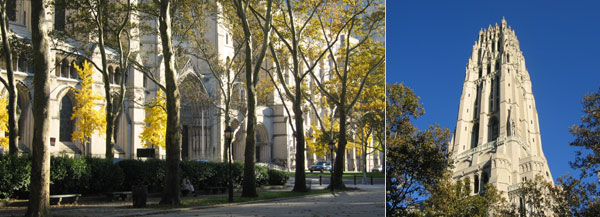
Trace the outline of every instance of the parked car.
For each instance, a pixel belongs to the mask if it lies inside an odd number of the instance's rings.
[[[309,167],[309,169],[311,173],[314,171],[320,171],[322,174],[323,172],[324,171],[330,171],[330,173],[333,169],[332,165],[330,161],[319,161],[318,163]]]
[[[382,165],[378,165],[380,166],[375,166],[377,167],[372,168],[371,172],[383,172],[383,170]]]

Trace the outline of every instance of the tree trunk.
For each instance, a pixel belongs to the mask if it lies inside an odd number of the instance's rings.
[[[243,188],[242,197],[257,197],[258,195],[256,190],[255,173],[255,148],[256,144],[255,137],[255,129],[257,121],[256,118],[256,86],[254,85],[251,67],[251,55],[252,55],[250,43],[247,41],[246,52],[246,59],[247,99],[247,118],[246,141],[244,165],[244,171]]]
[[[50,46],[48,36],[49,23],[46,16],[49,13],[47,0],[33,0],[31,4],[32,8],[32,36],[34,63],[35,74],[34,77],[34,100],[33,105],[34,127],[34,135],[32,153],[32,162],[30,186],[30,196],[26,216],[50,216],[49,195],[50,173],[50,155],[48,146],[49,140],[49,121],[48,106],[50,93],[49,80],[51,69]]]
[[[298,192],[307,192],[308,190],[306,185],[305,168],[305,145],[304,128],[303,124],[304,122],[303,117],[303,113],[301,107],[301,96],[302,98],[301,81],[298,80],[300,79],[296,79],[295,92],[295,97],[293,105],[294,116],[295,120],[296,130],[296,164],[295,181],[293,191]]]
[[[341,96],[341,100],[342,102],[338,109],[339,115],[339,130],[338,139],[339,143],[336,152],[336,156],[334,166],[334,172],[332,176],[332,182],[330,187],[334,187],[336,189],[346,189],[342,179],[345,162],[345,151],[347,142],[345,133],[346,131],[346,113],[344,104],[345,102],[344,97],[346,96]]]
[[[114,155],[113,148],[114,150],[113,141],[114,126],[113,119],[113,106],[112,97],[110,91],[110,86],[111,82],[108,74],[107,67],[107,58],[104,39],[104,29],[103,22],[105,13],[103,9],[103,5],[99,5],[97,11],[97,18],[96,23],[98,30],[98,44],[101,56],[102,78],[104,87],[106,104],[105,109],[106,116],[105,117],[106,121],[105,142],[105,155],[106,159],[113,159]]]
[[[17,143],[18,127],[16,123],[16,119],[17,101],[16,90],[14,82],[14,71],[12,63],[12,51],[9,40],[8,31],[8,21],[6,13],[6,1],[2,1],[2,9],[0,12],[0,19],[1,17],[0,25],[2,36],[2,43],[4,51],[4,55],[7,69],[7,87],[9,97],[8,106],[8,116],[9,150],[9,155],[16,155],[18,151]]]
[[[367,163],[367,147],[368,143],[363,143],[363,146],[361,147],[362,151],[362,159],[363,167],[362,165],[363,180],[363,184],[367,184],[367,167],[366,169]]]
[[[167,166],[164,181],[164,189],[160,204],[180,205],[180,180],[179,175],[180,153],[180,135],[181,131],[179,110],[180,106],[180,96],[175,77],[175,73],[173,49],[171,37],[170,0],[160,0],[160,15],[159,19],[160,27],[159,27],[163,52],[165,67],[166,97],[167,116],[166,139],[166,160]]]

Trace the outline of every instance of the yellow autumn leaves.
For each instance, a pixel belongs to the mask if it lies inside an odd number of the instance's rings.
[[[144,147],[160,147],[165,148],[166,126],[167,121],[166,104],[166,100],[162,90],[157,91],[157,95],[150,104],[145,107],[146,116],[144,120],[146,124],[143,128],[143,131],[139,137],[142,140]]]
[[[72,137],[73,140],[83,144],[88,140],[95,131],[99,131],[100,133],[104,133],[106,125],[106,115],[104,106],[99,110],[95,109],[97,100],[102,100],[103,97],[95,93],[92,88],[93,81],[92,78],[93,71],[89,62],[85,61],[81,69],[76,63],[74,66],[81,80],[79,89],[74,89],[75,99],[77,103],[74,107],[74,111],[71,117],[71,120],[76,119],[75,126],[77,130],[73,132]]]
[[[7,111],[8,99],[4,97],[0,99],[0,131],[8,132],[8,109]],[[2,136],[4,137],[0,137],[0,146],[4,147],[6,150],[8,147],[9,141],[8,136]]]

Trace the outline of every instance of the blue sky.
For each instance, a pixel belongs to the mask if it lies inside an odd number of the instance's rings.
[[[568,172],[579,174],[568,166],[568,162],[574,160],[576,148],[567,145],[574,138],[568,131],[569,126],[579,123],[583,112],[580,102],[586,93],[597,91],[600,86],[600,1],[438,1],[401,1],[389,0],[387,4],[386,38],[387,48],[387,83],[403,82],[415,90],[426,110],[426,114],[416,121],[416,125],[421,129],[433,123],[437,123],[452,130],[455,128],[459,101],[465,74],[465,68],[480,29],[500,23],[503,16],[515,31],[530,75],[539,116],[543,150],[547,159],[552,175],[556,178]]]

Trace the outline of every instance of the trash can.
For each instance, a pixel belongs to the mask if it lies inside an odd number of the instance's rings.
[[[146,203],[148,194],[148,186],[146,185],[135,185],[133,186],[132,187],[132,197],[133,207],[137,208],[141,208],[146,207]]]

